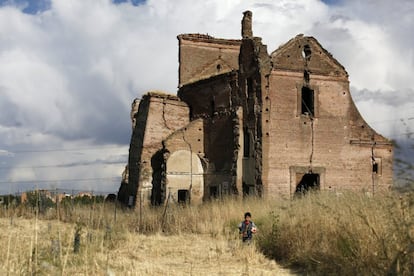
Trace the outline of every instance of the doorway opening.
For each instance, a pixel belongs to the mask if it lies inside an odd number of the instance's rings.
[[[184,190],[185,189],[181,190],[178,190],[178,203],[189,203],[189,194],[190,196],[189,190]]]
[[[304,194],[310,191],[319,190],[320,188],[320,176],[319,174],[309,173],[305,173],[307,174],[303,174],[301,178],[298,174],[297,180],[298,179],[300,178],[300,180],[296,187],[295,194]]]
[[[218,188],[217,186],[211,186],[210,189],[210,198],[215,199],[219,197],[219,193]]]

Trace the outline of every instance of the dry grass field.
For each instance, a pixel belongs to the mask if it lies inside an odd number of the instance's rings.
[[[0,209],[0,275],[291,275],[295,274],[316,275],[413,275],[414,267],[414,193],[400,194],[396,193],[369,195],[354,193],[329,193],[319,192],[292,199],[278,199],[268,200],[252,198],[242,200],[230,198],[206,203],[199,206],[170,205],[166,207],[144,207],[135,211],[123,209],[116,205],[99,203],[86,205],[60,205],[48,209],[34,208],[23,205]],[[247,245],[240,243],[237,227],[245,211],[250,211],[259,230],[253,244]],[[275,263],[283,264],[285,269]],[[285,268],[294,266],[295,270]]]
[[[171,227],[171,219],[178,212],[183,213],[182,218],[192,212],[195,218],[197,212],[190,208],[177,208],[153,210],[144,210],[146,218],[152,218],[145,221],[147,230],[143,234],[139,229],[144,218],[139,219],[139,212],[124,211],[118,210],[115,222],[114,206],[101,205],[92,206],[79,206],[67,209],[62,208],[59,215],[52,208],[43,214],[36,214],[33,210],[20,208],[14,211],[4,210],[3,216],[0,220],[0,275],[293,275],[288,269],[281,268],[275,261],[265,257],[254,244],[249,245],[243,244],[238,240],[237,229],[223,231],[222,220],[218,215],[217,229],[212,229],[200,219],[198,227],[200,231],[193,231],[186,227]],[[79,234],[79,251],[75,253],[75,236]],[[159,228],[162,218],[166,219],[164,232]],[[153,232],[150,228],[157,228]],[[244,214],[240,212],[239,217]]]
[[[293,200],[289,204],[270,214],[261,228],[262,233],[259,238],[259,248],[268,256],[287,264],[300,267],[306,274],[321,275],[414,275],[414,193],[391,193],[373,195],[358,193],[345,192],[340,194],[320,193],[312,194]]]

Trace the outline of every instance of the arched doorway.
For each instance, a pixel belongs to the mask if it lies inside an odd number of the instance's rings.
[[[167,198],[170,194],[175,201],[183,203],[187,202],[196,203],[201,203],[204,191],[204,172],[200,158],[194,153],[188,150],[179,150],[172,153],[167,160],[166,169],[166,176]]]

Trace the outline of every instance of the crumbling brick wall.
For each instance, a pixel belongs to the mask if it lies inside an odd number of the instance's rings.
[[[139,104],[138,112],[135,114],[136,124],[131,137],[128,165],[129,171],[128,185],[118,192],[118,196],[125,204],[132,205],[137,204],[137,198],[149,203],[151,196],[153,171],[152,164],[153,157],[162,147],[162,141],[176,130],[180,129],[189,123],[189,107],[175,96],[166,94],[159,92],[150,92],[143,96]]]
[[[222,39],[215,38],[208,35],[198,34],[182,34],[177,37],[179,41],[179,87],[203,79],[229,72],[238,69],[238,59],[240,44],[240,40]]]
[[[204,173],[207,165],[204,161],[204,130],[203,119],[198,119],[191,122],[183,128],[175,132],[165,139],[163,143],[164,161],[162,165],[165,169],[164,179],[159,184],[165,187],[159,186],[161,193],[161,197],[156,204],[164,203],[169,193],[175,199],[181,202],[201,203],[205,194]],[[187,192],[186,197],[182,198],[179,191]],[[158,192],[155,185],[153,189],[153,194]]]
[[[261,38],[255,37],[251,28],[252,14],[248,10],[244,15],[242,22],[242,43],[239,58],[239,78],[240,96],[243,109],[243,131],[244,143],[243,166],[243,189],[244,193],[262,196],[263,190],[263,185],[268,183],[263,181],[263,173],[267,171],[262,169],[267,163],[262,161],[267,157],[267,144],[264,143],[263,134],[263,110],[265,106],[264,94],[268,88],[268,81],[267,77],[271,69],[271,64],[266,45],[262,44]]]
[[[181,87],[178,92],[178,96],[191,107],[191,119],[203,118],[204,122],[204,159],[207,164],[205,176],[205,189],[206,195],[233,194],[239,191],[238,185],[241,187],[241,177],[238,182],[237,176],[242,176],[238,171],[239,150],[240,122],[237,111],[240,105],[240,101],[238,91],[237,72],[232,71],[227,73],[216,76]]]

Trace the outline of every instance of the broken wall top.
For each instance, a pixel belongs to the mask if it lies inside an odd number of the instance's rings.
[[[180,87],[177,93],[181,100],[187,103],[192,109],[191,117],[211,117],[216,112],[222,112],[230,110],[233,104],[237,104],[237,100],[235,98],[238,75],[237,71],[231,71],[226,73],[218,75],[189,84]]]
[[[228,39],[216,38],[211,36],[207,34],[200,34],[196,33],[198,34],[181,34],[176,37],[180,41],[186,40],[189,41],[207,43],[217,44],[226,45],[236,46],[241,44],[241,40],[235,39]]]
[[[338,77],[348,80],[348,74],[345,69],[328,51],[323,48],[315,38],[301,35],[298,35],[271,53],[271,57],[273,65],[273,70],[297,71],[302,72],[306,69],[309,73],[314,74]]]
[[[173,102],[174,102],[174,105],[188,107],[188,105],[184,102],[176,95],[166,93],[162,91],[149,91],[143,95],[141,100],[137,103],[142,104],[140,103],[144,101],[148,103],[151,102],[163,102],[167,104]]]
[[[169,94],[162,91],[156,90],[152,90],[154,91],[149,91],[143,96],[155,98],[160,98],[164,99],[180,101],[180,99],[175,95]]]
[[[238,59],[241,41],[232,39],[223,39],[215,38],[211,36],[202,34],[182,34],[177,37],[179,41],[179,87],[191,83],[217,75],[236,70],[238,70]]]

